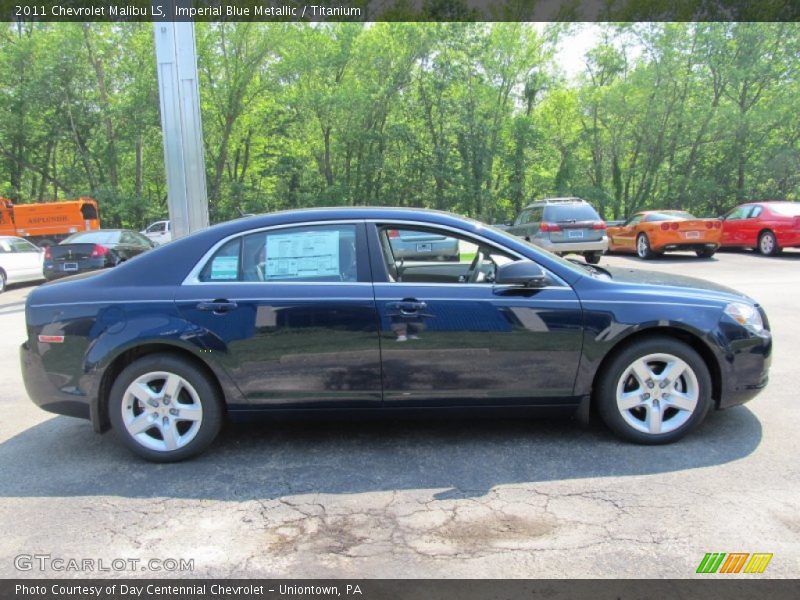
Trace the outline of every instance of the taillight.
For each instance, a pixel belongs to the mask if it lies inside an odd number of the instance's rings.
[[[558,224],[546,222],[542,222],[540,225],[540,232],[556,232],[561,231],[561,227]]]
[[[671,225],[671,229],[673,230],[677,230],[679,229],[679,225],[678,222],[672,222]]]
[[[102,257],[108,254],[110,250],[106,247],[98,244],[95,244],[93,249],[91,253],[91,257],[94,258]]]
[[[608,227],[604,221],[600,221],[598,222],[594,222],[592,225],[592,229],[595,230],[604,230]]]
[[[401,235],[400,234],[399,230],[394,229],[390,229],[387,233],[389,238],[397,238]]]
[[[718,220],[714,222],[714,228],[719,229],[723,228],[722,227],[722,222]]]
[[[52,253],[50,247],[51,246],[46,246],[44,250],[44,258],[47,260],[52,260]]]
[[[670,230],[669,229],[669,224],[665,222],[660,225],[661,230],[666,231]]]
[[[708,229],[712,229],[714,226],[714,224],[712,222],[708,221],[705,224],[706,228]]]

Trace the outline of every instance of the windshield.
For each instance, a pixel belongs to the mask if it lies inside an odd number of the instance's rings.
[[[84,232],[75,234],[62,241],[61,244],[83,243],[106,244],[114,244],[118,242],[120,235],[120,231],[93,231],[91,232]]]
[[[788,203],[784,204],[775,204],[769,205],[770,210],[777,214],[784,216],[800,216],[800,203],[797,204],[793,203]]]
[[[478,224],[482,227],[491,230],[499,235],[512,241],[521,243],[540,254],[547,254],[549,259],[554,260],[571,271],[581,275],[585,276],[587,270],[580,264],[574,263],[553,253],[522,238],[514,235],[497,227],[472,220],[472,222]]]

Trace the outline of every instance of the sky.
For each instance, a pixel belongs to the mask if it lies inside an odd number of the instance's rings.
[[[569,79],[573,79],[584,70],[585,66],[584,60],[585,54],[590,48],[600,41],[601,35],[601,27],[595,23],[577,23],[574,30],[560,40],[558,50],[556,54],[556,61]]]

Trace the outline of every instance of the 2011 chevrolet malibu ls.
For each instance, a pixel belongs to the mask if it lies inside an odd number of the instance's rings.
[[[26,301],[27,339],[21,349],[23,376],[30,398],[47,411],[89,419],[98,433],[112,428],[127,447],[153,461],[176,461],[199,453],[213,441],[225,417],[238,420],[287,412],[424,409],[456,410],[479,409],[588,415],[591,404],[614,433],[637,443],[656,444],[675,441],[700,423],[712,408],[724,408],[751,400],[767,383],[772,344],[766,314],[756,302],[735,291],[692,278],[572,263],[500,230],[447,213],[405,209],[356,208],[289,211],[224,223],[158,248],[107,271],[70,278],[34,289]],[[426,261],[426,246],[411,260],[398,257],[393,243],[437,235],[458,242],[459,262]]]

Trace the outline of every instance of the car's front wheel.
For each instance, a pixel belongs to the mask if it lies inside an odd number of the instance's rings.
[[[700,355],[688,345],[673,338],[658,336],[636,341],[615,355],[598,380],[596,390],[599,414],[610,429],[623,438],[642,444],[663,444],[678,440],[703,420],[711,407],[711,380],[708,368]]]
[[[215,385],[203,371],[190,361],[170,354],[152,354],[135,361],[123,370],[112,387],[109,399],[109,416],[114,430],[125,445],[138,455],[155,462],[171,462],[185,459],[200,453],[208,447],[219,432],[223,417],[222,401]]]

